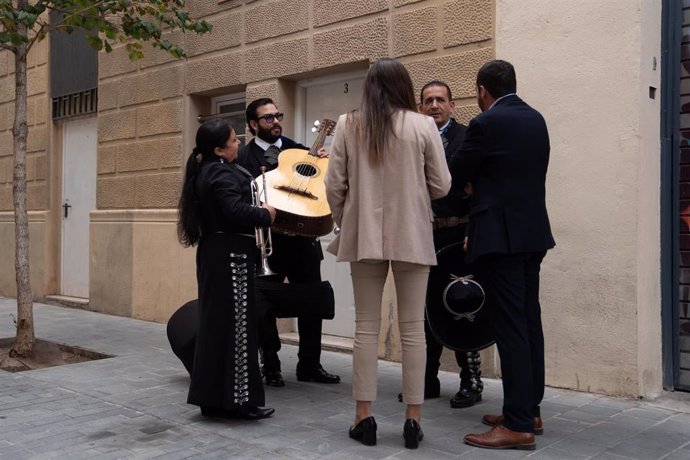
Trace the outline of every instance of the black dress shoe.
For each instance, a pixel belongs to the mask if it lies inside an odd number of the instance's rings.
[[[349,437],[358,441],[365,445],[370,446],[376,445],[376,435],[377,425],[373,416],[362,419],[356,426],[349,428]]]
[[[340,382],[340,377],[336,375],[330,374],[324,370],[322,366],[320,365],[315,368],[310,370],[298,369],[296,373],[297,379],[299,381],[311,381],[319,383],[335,384]]]
[[[210,406],[201,406],[200,408],[202,416],[209,417],[222,417],[225,413],[224,409],[216,407]]]
[[[281,387],[285,386],[285,382],[280,371],[276,370],[268,371],[264,370],[263,373],[264,380],[266,385],[271,386],[277,387]]]
[[[422,430],[419,424],[413,419],[407,419],[404,425],[403,435],[405,442],[405,447],[411,449],[417,449],[419,442],[423,440],[424,435]]]
[[[242,406],[238,408],[227,412],[229,416],[235,418],[239,418],[249,420],[255,420],[267,418],[273,415],[276,409],[272,408],[252,406]]]
[[[482,400],[482,396],[481,392],[474,391],[470,389],[465,389],[461,388],[450,401],[450,406],[453,408],[465,408],[470,407]]]

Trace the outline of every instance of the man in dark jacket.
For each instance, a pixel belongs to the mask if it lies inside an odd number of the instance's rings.
[[[431,81],[422,87],[419,108],[421,113],[431,116],[437,125],[444,147],[447,160],[450,161],[454,152],[458,150],[464,139],[466,128],[450,116],[455,107],[450,87],[446,83],[439,81]],[[449,244],[461,242],[464,238],[467,220],[467,201],[461,188],[456,188],[446,197],[432,201],[432,208],[434,215],[434,244],[437,252]],[[458,408],[469,407],[480,401],[482,397],[483,384],[481,380],[480,357],[478,352],[463,352],[455,351],[456,364],[461,368],[459,390],[450,401],[451,407]],[[425,374],[425,398],[434,398],[440,396],[440,385],[438,374],[443,346],[435,337],[427,320],[425,324],[425,330],[427,349],[427,358]],[[438,267],[432,267],[430,276],[435,276]]]
[[[470,121],[463,145],[450,162],[455,188],[470,183],[471,194],[467,247],[467,261],[475,264],[484,283],[495,329],[503,382],[504,400],[502,415],[485,415],[482,422],[493,427],[488,433],[467,435],[464,442],[478,447],[532,449],[536,446],[534,435],[543,432],[539,407],[544,393],[544,346],[539,299],[539,275],[541,263],[547,251],[555,245],[551,230],[545,202],[545,185],[550,149],[547,127],[542,115],[516,96],[516,78],[513,66],[506,61],[494,60],[481,67],[477,75],[477,100],[482,113]]]
[[[247,124],[251,133],[255,136],[249,143],[240,150],[237,161],[256,177],[260,176],[262,165],[269,171],[277,168],[279,151],[291,148],[298,148],[308,150],[308,148],[282,135],[282,114],[271,99],[263,98],[251,102],[246,109]],[[290,283],[309,283],[321,281],[320,266],[323,255],[319,240],[313,237],[293,236],[272,232],[273,252],[267,263],[276,274],[265,279],[282,282],[287,278]],[[298,320],[299,346],[296,374],[299,381],[314,381],[320,383],[338,383],[340,378],[325,371],[320,364],[322,320],[319,316],[299,316]],[[272,386],[284,386],[278,351],[281,347],[274,313],[269,308],[264,323],[260,325],[262,368],[263,376],[266,384]]]

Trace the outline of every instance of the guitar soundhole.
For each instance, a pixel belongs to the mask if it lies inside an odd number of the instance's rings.
[[[296,166],[296,172],[301,175],[304,176],[311,177],[316,175],[318,171],[317,172],[317,168],[312,165],[305,163],[301,163]]]

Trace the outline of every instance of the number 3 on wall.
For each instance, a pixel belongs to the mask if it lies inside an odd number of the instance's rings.
[[[349,87],[348,83],[344,83],[344,92],[346,95],[349,91]]]

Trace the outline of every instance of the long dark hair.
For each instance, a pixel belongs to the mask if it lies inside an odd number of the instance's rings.
[[[221,149],[225,147],[233,130],[232,126],[224,119],[212,119],[203,123],[198,129],[196,135],[196,144],[186,163],[185,174],[178,206],[178,214],[177,233],[179,241],[183,246],[188,247],[196,245],[201,237],[201,224],[199,202],[195,187],[196,177],[202,162],[217,160],[213,150],[217,147]]]
[[[407,110],[415,112],[417,109],[412,81],[405,67],[397,60],[390,58],[382,58],[373,64],[366,75],[361,103],[358,112],[352,113],[350,119],[354,121],[354,127],[370,154],[370,159],[375,162],[381,162],[389,136],[393,134],[393,114],[399,110]]]

